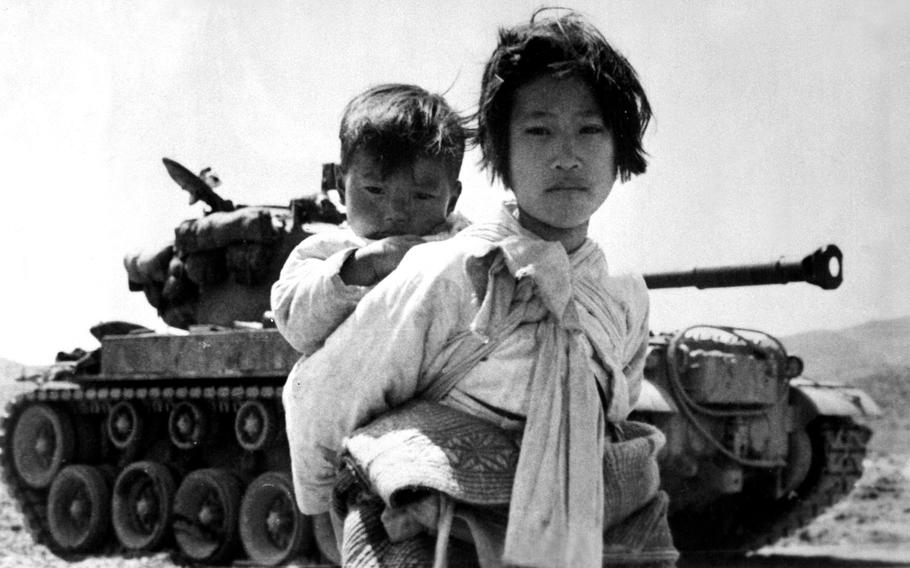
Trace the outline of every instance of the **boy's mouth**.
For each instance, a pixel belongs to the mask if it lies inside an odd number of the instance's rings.
[[[368,238],[374,240],[378,240],[394,236],[400,236],[408,234],[408,231],[401,229],[403,230],[387,230],[374,233],[370,234]]]

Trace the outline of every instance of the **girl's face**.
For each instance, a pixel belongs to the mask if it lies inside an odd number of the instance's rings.
[[[608,197],[616,178],[615,150],[612,132],[605,125],[601,111],[588,85],[580,78],[541,77],[526,84],[516,91],[510,117],[509,138],[509,169],[511,185],[519,207],[519,215],[530,215],[536,221],[560,230],[585,227],[589,219]]]

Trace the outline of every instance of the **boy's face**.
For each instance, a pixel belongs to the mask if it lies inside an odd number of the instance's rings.
[[[459,181],[450,179],[443,160],[423,157],[419,157],[409,166],[394,171],[382,178],[380,165],[367,151],[359,150],[354,153],[349,166],[343,177],[344,187],[343,196],[347,211],[348,222],[355,234],[364,238],[378,239],[396,235],[414,235],[423,236],[445,221],[449,213],[454,209],[461,187]]]
[[[615,149],[612,132],[605,125],[601,111],[590,89],[584,81],[575,77],[541,77],[530,82],[516,90],[510,117],[509,136],[509,170],[512,188],[521,211],[550,226],[561,229],[570,229],[584,225],[608,197],[616,178]]]

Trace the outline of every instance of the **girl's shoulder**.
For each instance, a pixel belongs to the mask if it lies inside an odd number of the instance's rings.
[[[634,272],[627,272],[607,276],[606,281],[617,293],[629,298],[639,298],[648,296],[648,290],[642,275]]]
[[[585,278],[592,278],[598,281],[600,289],[606,293],[610,300],[622,306],[631,314],[646,314],[649,306],[649,294],[643,276],[632,268],[625,266],[616,266],[611,263],[609,271],[606,259],[601,250],[596,261],[589,264],[589,271]]]

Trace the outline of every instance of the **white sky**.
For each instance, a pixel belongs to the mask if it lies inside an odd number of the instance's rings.
[[[57,350],[97,346],[86,329],[104,318],[161,326],[142,294],[129,292],[121,258],[126,252],[167,242],[177,222],[200,213],[165,173],[160,158],[168,155],[194,170],[211,165],[224,181],[219,193],[235,202],[280,204],[318,189],[321,162],[337,160],[337,126],[343,104],[356,93],[378,82],[412,82],[442,92],[461,110],[474,111],[482,65],[494,46],[497,27],[526,21],[539,2],[398,2],[52,1],[8,0],[0,5],[0,148],[2,203],[0,210],[0,356],[28,363],[50,362]],[[593,223],[592,233],[615,263],[645,272],[800,257],[828,242],[837,243],[845,252],[845,283],[830,293],[804,284],[717,291],[656,291],[652,297],[652,327],[663,331],[695,323],[737,324],[783,335],[808,329],[833,328],[910,314],[908,239],[910,232],[910,139],[910,2],[683,2],[582,1],[565,3],[587,14],[638,69],[657,115],[645,142],[651,158],[648,174],[616,189]],[[477,212],[498,197],[469,155],[462,173],[464,210]]]

